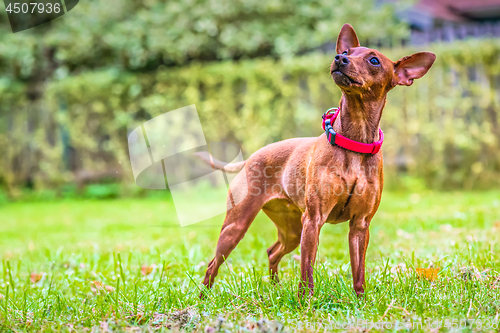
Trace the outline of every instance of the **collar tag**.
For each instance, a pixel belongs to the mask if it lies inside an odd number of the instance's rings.
[[[330,119],[326,119],[325,124],[325,133],[327,137],[330,144],[334,145],[337,133],[334,130],[331,124],[331,120]]]

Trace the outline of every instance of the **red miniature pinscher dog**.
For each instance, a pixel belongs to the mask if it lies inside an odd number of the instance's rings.
[[[435,61],[435,54],[428,52],[419,52],[393,62],[377,50],[361,47],[354,30],[349,24],[344,24],[337,39],[336,50],[337,54],[330,68],[332,78],[342,91],[340,106],[336,115],[324,114],[326,133],[314,138],[295,138],[268,145],[254,153],[248,160],[240,163],[226,164],[216,160],[206,153],[198,155],[213,167],[230,172],[239,172],[230,187],[228,201],[248,188],[242,201],[227,211],[218,242],[214,259],[210,262],[203,282],[206,287],[211,287],[221,265],[242,238],[261,208],[278,228],[278,239],[267,251],[272,279],[277,280],[278,265],[283,256],[301,245],[301,281],[298,294],[313,293],[313,268],[316,257],[320,231],[325,223],[335,224],[349,221],[349,248],[354,290],[358,296],[364,293],[365,273],[365,256],[369,239],[369,225],[380,203],[383,186],[383,159],[380,147],[383,137],[379,125],[388,92],[397,85],[411,86],[413,80],[423,77]]]

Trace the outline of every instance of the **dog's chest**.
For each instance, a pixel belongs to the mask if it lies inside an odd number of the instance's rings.
[[[375,210],[378,205],[380,198],[382,175],[379,169],[379,166],[362,159],[351,159],[328,170],[334,170],[320,178],[330,180],[330,187],[333,192],[330,197],[335,203],[327,219],[327,223],[337,223],[349,220],[354,216],[368,216]]]

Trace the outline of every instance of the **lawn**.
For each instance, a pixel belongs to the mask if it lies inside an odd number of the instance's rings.
[[[384,193],[381,206],[370,227],[371,236],[367,259],[367,283],[365,296],[357,299],[351,285],[346,224],[326,225],[322,230],[315,276],[316,287],[314,296],[299,301],[297,295],[299,263],[296,259],[299,249],[284,258],[280,267],[281,285],[270,284],[267,273],[267,249],[276,239],[276,228],[265,215],[260,213],[245,237],[223,266],[213,289],[204,302],[198,299],[206,263],[212,258],[223,216],[182,228],[178,224],[171,198],[96,200],[72,200],[10,203],[0,206],[0,255],[2,259],[2,273],[0,277],[0,331],[119,331],[180,330],[206,332],[229,331],[288,332],[352,329],[373,323],[375,328],[428,330],[432,328],[460,327],[480,331],[498,326],[500,306],[500,236],[500,191],[485,192],[458,192]],[[427,270],[417,272],[416,268],[440,268],[436,278]]]

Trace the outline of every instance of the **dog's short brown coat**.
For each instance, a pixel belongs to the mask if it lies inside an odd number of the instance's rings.
[[[277,280],[278,264],[284,255],[301,245],[301,283],[299,287],[299,295],[313,292],[313,266],[315,262],[320,230],[325,223],[335,224],[349,220],[349,247],[354,289],[358,296],[364,292],[365,256],[369,239],[369,225],[380,203],[383,186],[383,160],[382,151],[374,155],[357,153],[337,146],[332,146],[323,134],[315,138],[295,138],[268,145],[257,151],[246,161],[239,164],[225,166],[226,171],[237,171],[244,168],[234,179],[231,188],[233,192],[248,186],[248,193],[243,201],[228,211],[219,238],[214,259],[210,262],[203,282],[207,287],[211,286],[220,266],[243,237],[253,220],[261,209],[274,223],[278,230],[278,240],[267,250],[272,277]],[[350,139],[369,144],[379,139],[379,125],[388,92],[397,85],[410,85],[428,71],[435,59],[435,54],[428,52],[420,52],[393,62],[376,50],[360,47],[358,39],[350,24],[344,24],[338,37],[336,50],[338,54],[330,69],[331,76],[343,92],[340,104],[340,114],[333,126],[335,131]],[[220,169],[224,165],[206,156],[201,157]]]

